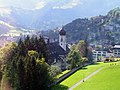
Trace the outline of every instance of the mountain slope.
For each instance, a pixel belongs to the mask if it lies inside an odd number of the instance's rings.
[[[48,6],[45,7],[41,9],[29,10],[19,8],[15,8],[11,7],[10,8],[2,7],[0,9],[0,20],[1,20],[10,24],[14,26],[17,26],[26,28],[30,28],[38,30],[49,30],[57,27],[61,27],[61,26],[66,24],[71,21],[79,17],[80,17],[80,11],[76,9],[78,9],[78,7],[64,9],[60,8],[54,8],[48,5]]]
[[[91,43],[94,44],[109,44],[120,43],[120,21],[120,9],[118,8],[116,8],[108,12],[108,14],[103,16],[103,15],[96,16],[89,19],[85,18],[84,19],[80,18],[75,20],[70,23],[67,22],[69,22],[74,19],[80,16],[79,10],[75,9],[79,7],[65,9],[57,8],[51,8],[51,6],[47,6],[41,9],[32,10],[28,10],[17,8],[0,8],[0,19],[1,21],[6,23],[9,25],[16,27],[17,29],[14,30],[18,30],[21,28],[26,28],[26,30],[32,29],[39,30],[47,30],[52,29],[56,27],[60,27],[64,24],[67,23],[64,27],[67,32],[67,37],[69,42],[77,42],[82,39],[87,40]],[[2,31],[0,31],[0,33],[4,33],[8,32],[10,28],[0,24],[1,25],[0,27]],[[57,37],[58,36],[55,36],[54,32],[50,31],[49,34],[49,35]],[[72,13],[70,12],[73,11]]]
[[[16,27],[14,27],[7,23],[2,21],[0,21],[0,35],[3,34],[4,34],[15,28]]]
[[[68,33],[68,38],[70,41],[73,40],[86,39],[86,37],[87,37],[87,39],[90,43],[99,44],[109,44],[120,43],[120,9],[118,8],[116,8],[112,10],[105,16],[100,15],[100,16],[93,17],[89,20],[85,19],[78,19],[73,21],[73,22],[66,25],[65,24],[65,28]],[[71,39],[69,38],[70,36],[71,34]],[[84,36],[86,36],[85,38]]]
[[[119,44],[120,42],[120,9],[118,8],[114,8],[116,9],[111,10],[108,14],[104,16],[100,15],[99,16],[91,17],[90,19],[84,18],[85,19],[80,18],[73,21],[72,22],[65,25],[64,28],[67,33],[67,39],[69,43],[75,43],[79,41],[80,40],[86,40],[91,44],[95,44],[93,45],[98,44],[96,45],[100,44],[104,45]],[[49,32],[49,35],[53,36],[54,32],[55,31],[51,32],[53,31]],[[55,35],[54,36],[55,38]]]

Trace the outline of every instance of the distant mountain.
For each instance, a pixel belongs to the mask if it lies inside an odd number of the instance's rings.
[[[9,32],[10,28],[10,27],[6,25],[7,24],[2,21],[0,21],[0,34],[4,34],[8,32]]]
[[[9,8],[5,8],[3,7],[1,8],[0,9],[0,20],[10,24],[11,25],[19,27],[25,27],[29,26],[29,25],[31,21],[31,17],[32,17],[34,12],[27,10],[16,8],[11,8],[13,7]]]
[[[57,27],[61,27],[61,26],[66,24],[71,21],[75,19],[80,15],[78,11],[75,10],[76,8],[63,9],[50,7],[51,6],[47,6],[42,9],[29,10],[25,9],[17,8],[10,7],[10,8],[1,7],[0,10],[0,20],[10,24],[11,25],[19,27],[34,29],[39,30],[48,30],[53,29]],[[71,12],[72,10],[72,14]]]
[[[87,40],[90,44],[94,44],[95,46],[95,44],[99,45],[97,44],[107,45],[112,44],[116,44],[120,43],[120,9],[118,8],[116,8],[108,12],[108,14],[104,16],[102,15],[97,16],[93,17],[89,18],[91,19],[83,18],[79,18],[73,21],[72,22],[65,25],[64,28],[67,33],[67,39],[69,43],[72,42],[70,43],[75,43],[79,41],[80,40]],[[52,36],[54,31],[52,33],[52,31],[48,34]],[[55,38],[55,35],[54,36]]]
[[[6,25],[9,25],[15,27],[15,30],[18,31],[24,29],[23,31],[26,30],[32,29],[40,31],[41,30],[48,30],[53,29],[57,27],[61,27],[62,25],[66,24],[66,25],[64,27],[67,32],[67,37],[69,42],[77,42],[82,39],[88,40],[90,43],[95,44],[109,44],[120,43],[120,36],[120,9],[118,8],[116,8],[108,12],[108,14],[103,16],[103,15],[92,17],[90,19],[86,18],[79,18],[77,19],[75,18],[80,17],[80,11],[77,9],[75,9],[79,7],[69,8],[63,9],[63,7],[55,8],[51,7],[51,5],[50,5],[41,9],[29,10],[18,8],[12,8],[14,7],[8,8],[0,8],[0,21],[8,24],[0,24],[0,33],[5,33],[12,29]],[[48,31],[47,34],[52,37],[54,36],[56,39],[57,35],[54,32],[50,31]],[[70,22],[71,21],[73,22],[69,23],[67,23]],[[71,12],[72,10],[72,14]],[[73,21],[71,20],[75,20]]]
[[[21,35],[34,34],[35,30],[27,29],[26,29],[19,27],[13,26],[5,22],[0,20],[0,38],[5,36],[8,37],[12,36],[13,37],[19,37]]]
[[[100,15],[95,17],[91,17],[91,19],[77,19],[72,22],[68,24],[64,27],[68,34],[67,37],[68,35],[68,40],[71,41],[77,41],[81,39],[85,39],[89,41],[90,43],[97,44],[104,44],[102,45],[109,44],[120,43],[120,9],[118,8],[116,8],[112,10],[105,16]]]

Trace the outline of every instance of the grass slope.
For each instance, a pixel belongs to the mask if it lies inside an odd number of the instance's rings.
[[[82,69],[79,70],[75,73],[62,82],[58,85],[53,86],[52,89],[53,90],[66,90],[74,85],[84,78],[86,77],[101,67],[108,65],[110,64],[108,63],[104,63],[100,62],[102,63],[95,63],[97,64],[87,66]],[[65,88],[64,89],[64,87],[65,87]]]
[[[120,85],[119,87],[120,79],[120,64],[116,64],[118,65],[109,65],[109,66],[105,68],[97,74],[91,78],[87,81],[83,83],[74,89],[75,90],[120,90]]]
[[[66,70],[61,73],[62,74],[57,75],[57,78],[59,78],[69,72],[71,70]]]

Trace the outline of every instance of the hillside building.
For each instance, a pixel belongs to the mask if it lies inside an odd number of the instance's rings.
[[[113,47],[113,51],[114,57],[120,57],[120,45],[116,45]]]
[[[98,51],[94,50],[93,53],[93,57],[95,61],[102,61],[107,55],[107,51]]]

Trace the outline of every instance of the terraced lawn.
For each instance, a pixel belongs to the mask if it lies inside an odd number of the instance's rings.
[[[80,85],[73,90],[120,90],[120,64],[115,65],[114,63],[114,65],[110,65],[102,70],[97,74],[95,75],[91,78]]]
[[[52,89],[53,90],[66,90],[74,85],[84,78],[86,77],[98,69],[105,66],[109,66],[111,64],[109,63],[104,63],[100,62],[102,63],[95,63],[97,64],[87,66],[82,69],[78,70],[78,71],[69,77],[58,85],[53,86]]]

